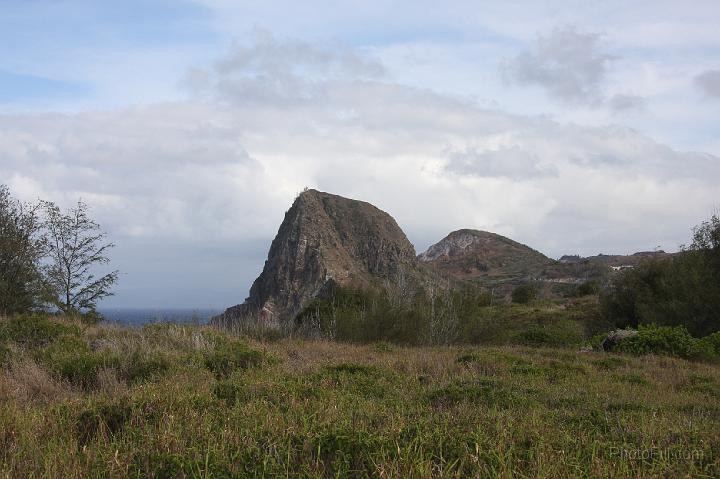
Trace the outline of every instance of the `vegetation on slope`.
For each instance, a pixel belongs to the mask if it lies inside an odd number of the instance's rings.
[[[620,327],[636,327],[649,324],[686,327],[693,336],[703,336],[720,331],[720,218],[713,216],[710,221],[704,223],[695,229],[692,244],[680,254],[667,258],[647,258],[636,267],[625,271],[616,277],[609,287],[601,296],[604,315]]]
[[[0,371],[0,477],[111,477],[627,477],[676,476],[717,477],[720,469],[720,367],[655,356],[643,357],[516,346],[403,348],[383,343],[360,345],[301,340],[255,343],[207,328],[157,324],[140,329],[93,326],[38,317],[0,321],[5,355]]]
[[[495,299],[489,294],[477,288],[469,287],[452,290],[439,290],[431,294],[422,289],[399,291],[390,286],[380,290],[359,291],[335,286],[308,304],[296,319],[296,330],[292,333],[311,337],[354,342],[388,341],[406,345],[461,344],[521,344],[578,346],[595,334],[612,329],[612,325],[600,315],[597,298],[591,296],[559,301],[534,301],[530,298],[523,298],[522,304],[509,304]]]

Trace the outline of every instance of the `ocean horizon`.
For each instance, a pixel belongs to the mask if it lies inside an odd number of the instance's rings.
[[[212,316],[222,313],[223,309],[209,308],[136,308],[131,307],[123,308],[119,307],[117,308],[99,308],[98,310],[107,322],[115,323],[125,326],[131,326],[140,327],[147,324],[163,322],[169,322],[183,324],[207,324]]]

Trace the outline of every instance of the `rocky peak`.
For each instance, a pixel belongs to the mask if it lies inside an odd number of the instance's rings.
[[[344,286],[365,287],[377,279],[391,277],[404,265],[411,265],[417,262],[413,246],[391,216],[368,203],[310,189],[300,194],[286,213],[271,247],[262,272],[252,285],[249,296],[243,304],[232,307],[212,320],[217,324],[227,324],[238,321],[259,319],[272,326],[278,326],[293,318],[307,302],[316,297],[330,281]]]
[[[482,231],[467,229],[462,229],[450,233],[443,239],[439,242],[433,245],[426,251],[418,256],[419,260],[425,262],[444,260],[448,260],[454,258],[471,254],[497,240],[501,237],[492,233]]]
[[[420,261],[431,265],[445,274],[462,279],[484,276],[496,276],[500,274],[507,274],[515,277],[524,275],[553,261],[527,246],[500,235],[490,232],[468,229],[462,229],[453,232],[418,256]]]

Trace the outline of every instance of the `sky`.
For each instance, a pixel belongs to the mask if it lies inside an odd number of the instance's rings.
[[[690,240],[691,230],[720,208],[720,1],[567,1],[285,1],[175,0],[110,2],[49,0],[0,0],[0,181],[23,201],[50,200],[65,208],[82,199],[115,244],[111,266],[122,271],[115,295],[100,305],[107,307],[225,307],[242,302],[259,271],[284,214],[300,190],[308,187],[370,202],[394,216],[419,253],[455,229],[472,228],[501,233],[555,258],[565,254],[623,254],[658,248],[673,252]]]

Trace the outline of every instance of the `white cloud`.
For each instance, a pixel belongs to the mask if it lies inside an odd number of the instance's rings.
[[[604,96],[603,87],[608,65],[615,57],[605,52],[601,42],[602,37],[599,33],[578,31],[575,27],[557,27],[547,35],[539,35],[531,49],[523,52],[507,62],[504,66],[504,72],[509,81],[519,84],[541,86],[551,96],[564,102],[579,104],[592,104],[601,101]]]
[[[627,128],[579,126],[483,108],[472,102],[397,83],[381,75],[382,65],[356,51],[263,37],[255,44],[238,46],[215,67],[190,73],[200,94],[192,100],[101,113],[0,115],[0,178],[15,178],[14,185],[67,205],[82,195],[92,204],[101,223],[110,229],[117,244],[163,244],[147,255],[182,249],[192,264],[192,245],[211,244],[225,252],[259,240],[270,241],[296,193],[306,185],[368,201],[393,214],[420,251],[452,230],[463,227],[486,229],[508,234],[555,257],[565,253],[626,252],[658,245],[670,250],[687,239],[690,227],[705,218],[712,208],[720,175],[720,160],[715,156],[678,152]],[[233,261],[217,262],[217,274],[167,261],[167,273],[175,282],[180,271],[199,287],[227,291],[227,281],[237,281],[237,291],[226,303],[239,302],[257,271],[239,268]],[[119,268],[141,272],[150,258],[137,257]],[[263,251],[252,265],[261,265]]]
[[[542,160],[535,154],[522,149],[516,146],[512,146],[492,150],[478,151],[474,149],[469,149],[451,152],[449,161],[445,167],[446,171],[460,175],[484,177],[490,178],[495,177],[501,177],[522,180],[535,177],[551,175],[557,175],[558,171],[554,166],[542,166]]]

